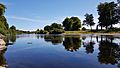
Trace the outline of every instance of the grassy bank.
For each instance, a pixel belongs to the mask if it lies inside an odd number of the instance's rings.
[[[120,31],[115,32],[117,31],[109,31],[111,32],[105,31],[99,31],[95,32],[87,31],[66,31],[62,34],[76,34],[74,35],[83,34],[94,34],[107,35],[111,35],[120,34]]]

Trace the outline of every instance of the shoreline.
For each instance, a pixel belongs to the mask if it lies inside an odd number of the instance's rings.
[[[66,35],[120,35],[120,32],[110,32],[106,33],[100,32],[92,32],[80,31],[64,31],[66,32],[61,34]]]

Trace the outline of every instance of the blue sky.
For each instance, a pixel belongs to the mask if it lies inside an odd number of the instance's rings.
[[[36,30],[37,28],[41,29],[42,28],[46,25],[50,25],[50,24],[55,22],[60,23],[67,17],[76,16],[80,18],[82,22],[84,19],[84,15],[87,13],[91,13],[93,14],[95,18],[95,22],[97,22],[98,15],[97,14],[97,5],[101,2],[108,2],[115,1],[115,2],[118,0],[0,0],[0,3],[4,3],[7,7],[5,15],[7,19],[10,26],[13,25],[14,25],[18,28],[16,29],[27,30]]]

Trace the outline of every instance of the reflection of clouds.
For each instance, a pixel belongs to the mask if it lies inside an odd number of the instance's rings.
[[[16,49],[12,51],[12,50],[9,52],[14,52],[27,50],[35,48],[39,48],[38,47],[34,47],[32,46],[30,47],[23,48],[19,49]]]

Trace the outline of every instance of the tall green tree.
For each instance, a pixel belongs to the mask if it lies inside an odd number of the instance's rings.
[[[107,27],[113,28],[113,25],[118,23],[118,19],[119,19],[117,15],[116,14],[115,10],[117,6],[118,5],[113,2],[107,3],[109,2],[104,2],[106,3],[100,3],[97,8],[98,13],[99,17],[98,20],[99,18],[99,23],[98,21],[99,25],[100,27],[101,25],[101,30],[103,26],[104,27],[107,29],[109,28]]]
[[[72,31],[79,30],[81,27],[81,21],[78,17],[74,17],[68,18],[68,17],[62,22],[64,29],[64,30],[68,31]]]
[[[72,24],[72,30],[74,31],[77,30],[81,30],[78,28],[81,28],[81,20],[77,17],[72,17],[70,18],[72,21],[73,26]]]
[[[9,26],[5,17],[4,14],[6,8],[5,5],[4,5],[0,3],[0,33],[4,34],[5,35],[9,33],[9,29],[8,31],[9,27]]]
[[[69,31],[72,30],[72,20],[71,19],[67,17],[62,23],[65,31]]]
[[[85,16],[86,17],[84,21],[83,20],[83,25],[86,25],[91,27],[91,32],[92,30],[92,26],[94,26],[95,25],[94,20],[94,18],[92,14],[90,14],[86,13]]]

